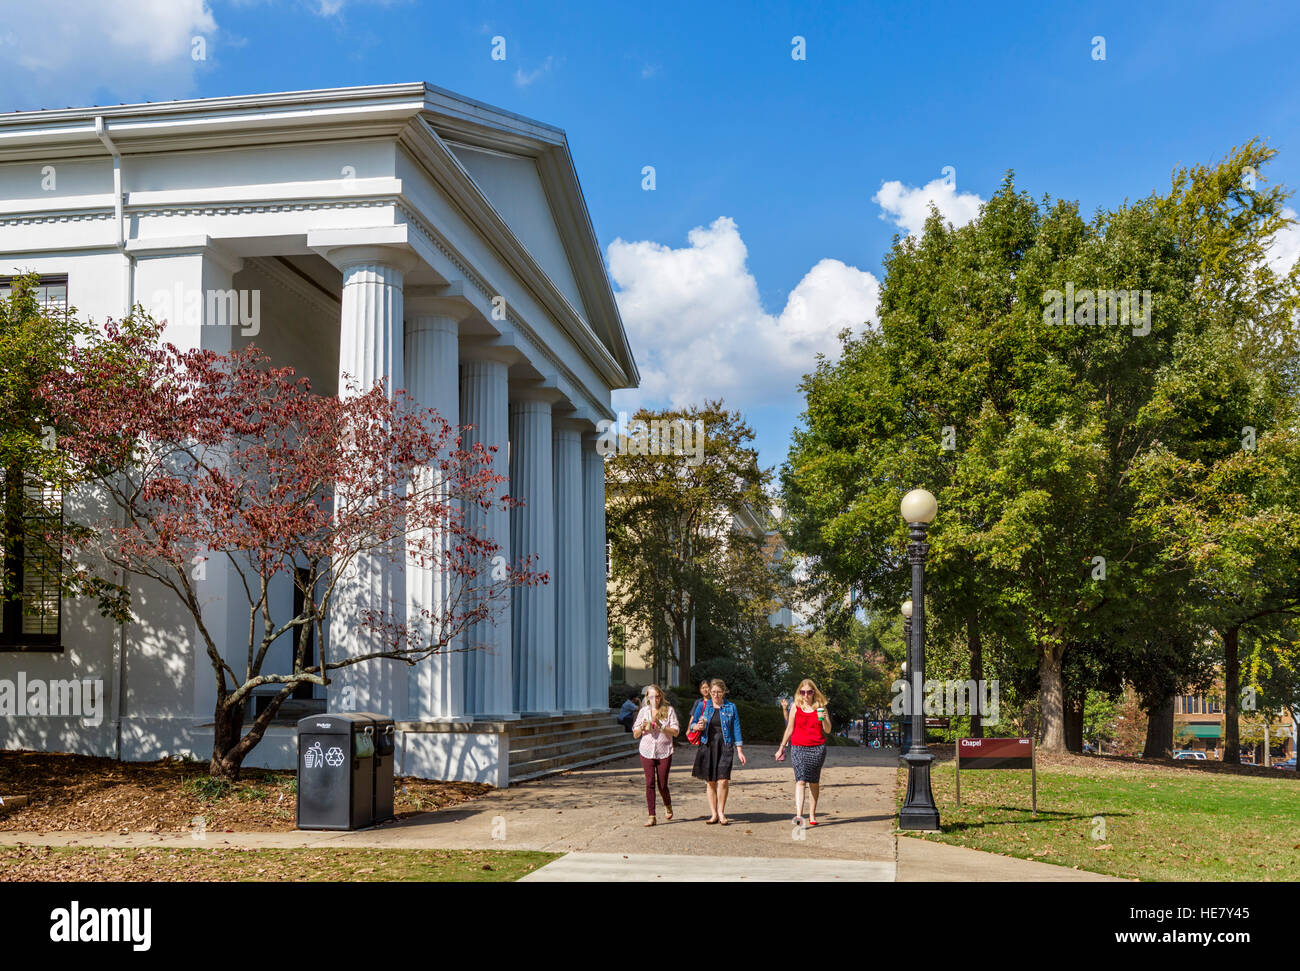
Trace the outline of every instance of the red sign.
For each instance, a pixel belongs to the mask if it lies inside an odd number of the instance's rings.
[[[1033,767],[1033,739],[1027,738],[962,738],[958,740],[957,755],[961,769],[1028,769]]]
[[[956,783],[957,805],[961,807],[961,770],[980,769],[1027,769],[1031,771],[1032,783],[1032,809],[1036,816],[1036,774],[1033,738],[958,738],[956,765]]]

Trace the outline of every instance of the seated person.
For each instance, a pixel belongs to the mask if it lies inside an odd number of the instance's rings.
[[[641,706],[641,695],[634,691],[629,693],[620,710],[618,720],[624,727],[626,732],[631,732],[634,721]]]

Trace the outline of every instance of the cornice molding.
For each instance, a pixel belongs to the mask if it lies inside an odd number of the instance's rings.
[[[234,215],[340,209],[382,208],[395,205],[397,197],[391,197],[355,199],[326,198],[275,202],[270,201],[260,202],[200,203],[195,204],[179,203],[168,205],[139,206],[127,205],[123,211],[132,216],[154,217]]]
[[[95,128],[95,119],[100,118],[123,156],[209,147],[226,148],[248,145],[388,135],[395,136],[411,119],[427,109],[427,86],[418,83],[316,90],[114,106],[100,106],[0,114],[0,161],[106,156]]]
[[[46,224],[55,224],[88,221],[113,220],[115,213],[111,206],[102,210],[83,210],[47,211],[9,215],[0,217],[0,227]]]
[[[388,195],[368,198],[341,198],[333,197],[288,199],[284,200],[245,201],[135,205],[128,203],[124,208],[124,213],[129,216],[158,218],[184,216],[239,215],[267,213],[390,207],[398,204],[399,196]],[[0,226],[74,222],[88,220],[114,219],[115,211],[111,204],[103,208],[58,210],[47,209],[0,216]]]

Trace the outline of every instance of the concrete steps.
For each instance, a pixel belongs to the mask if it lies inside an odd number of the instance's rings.
[[[612,710],[605,713],[581,714],[526,718],[511,724],[508,730],[509,742],[509,783],[517,783],[576,768],[627,757],[637,753],[637,744],[618,722]]]

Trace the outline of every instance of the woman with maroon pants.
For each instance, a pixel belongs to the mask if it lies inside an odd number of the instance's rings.
[[[633,737],[639,740],[639,751],[646,782],[646,798],[649,816],[646,827],[656,825],[655,788],[657,784],[664,803],[667,820],[673,819],[668,783],[673,751],[673,739],[679,732],[679,723],[675,712],[657,685],[650,685],[645,692],[645,704],[639,711],[633,726]]]

